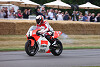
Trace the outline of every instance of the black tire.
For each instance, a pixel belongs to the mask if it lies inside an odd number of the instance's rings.
[[[62,53],[63,49],[62,43],[59,41],[61,40],[55,39],[56,40],[56,44],[54,45],[52,45],[50,49],[51,49],[51,53],[55,56],[58,56]],[[59,49],[58,52],[55,50]]]
[[[38,51],[38,47],[36,43],[35,43],[33,47],[31,47],[31,41],[29,40],[28,39],[25,45],[25,49],[26,53],[30,56],[34,56],[37,52]]]

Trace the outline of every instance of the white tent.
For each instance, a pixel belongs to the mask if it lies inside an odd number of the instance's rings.
[[[71,6],[65,3],[60,0],[57,0],[49,3],[43,4],[47,7],[49,7],[61,9],[71,9]]]
[[[16,6],[25,7],[35,7],[40,6],[40,5],[34,2],[27,0],[23,0],[24,3],[22,3]]]
[[[21,0],[0,0],[0,4],[10,4],[17,5],[24,2],[21,1]]]
[[[79,8],[84,9],[100,9],[100,7],[92,4],[89,2],[88,2],[85,4],[79,5]]]
[[[12,6],[12,4],[0,4],[0,6]]]

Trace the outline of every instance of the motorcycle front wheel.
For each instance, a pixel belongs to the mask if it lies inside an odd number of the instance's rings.
[[[26,53],[30,56],[34,56],[37,52],[38,51],[38,47],[35,42],[33,47],[32,45],[31,47],[31,42],[32,41],[28,40],[27,41],[25,44],[25,49]]]
[[[61,41],[57,39],[54,40],[56,40],[56,44],[51,46],[51,52],[54,56],[58,56],[62,53],[63,49],[63,47]]]

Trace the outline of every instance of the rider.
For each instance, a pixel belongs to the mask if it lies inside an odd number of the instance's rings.
[[[44,35],[51,43],[51,40],[53,40],[52,36],[53,32],[53,29],[46,20],[45,22],[44,19],[42,15],[38,15],[36,18],[37,28],[43,28],[43,30],[39,32],[41,33],[39,34],[44,34]]]

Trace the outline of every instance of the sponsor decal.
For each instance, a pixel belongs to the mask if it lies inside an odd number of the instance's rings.
[[[48,41],[46,40],[41,40],[41,45],[44,44],[48,45]]]

